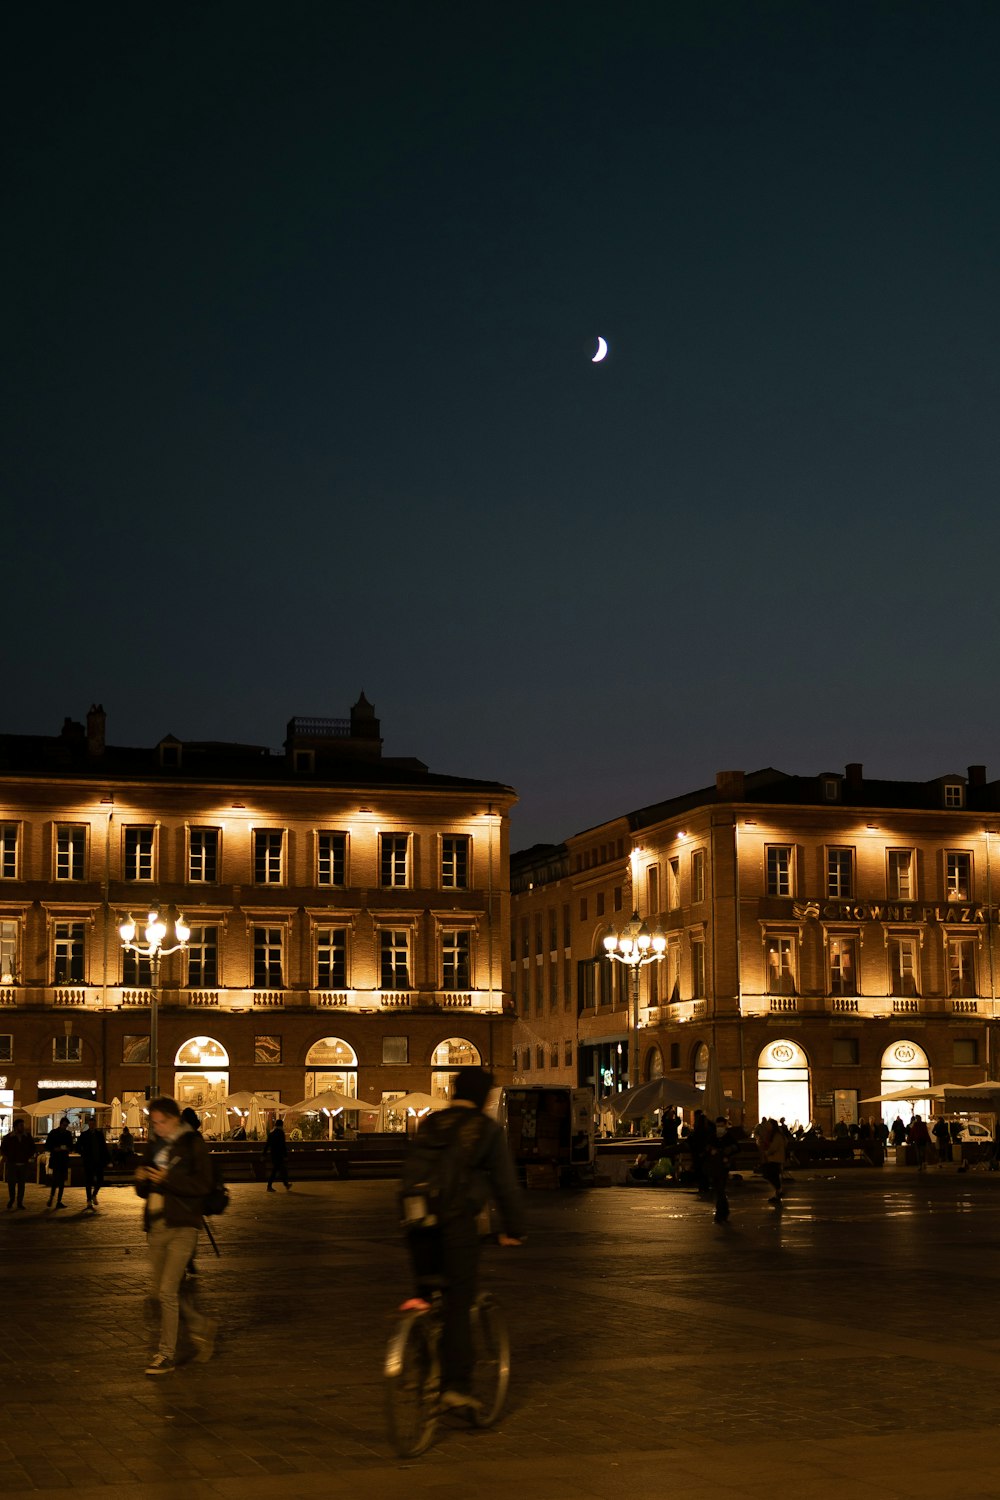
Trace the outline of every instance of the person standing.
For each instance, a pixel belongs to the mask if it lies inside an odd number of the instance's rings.
[[[166,1375],[175,1369],[179,1326],[182,1318],[195,1347],[195,1360],[204,1363],[212,1356],[218,1323],[200,1313],[183,1284],[184,1270],[196,1249],[204,1199],[213,1185],[212,1170],[207,1146],[199,1133],[182,1120],[176,1099],[163,1096],[152,1100],[149,1106],[149,1140],[135,1178],[136,1193],[144,1200],[143,1220],[149,1247],[153,1295],[159,1299],[161,1316],[157,1351],[144,1369],[148,1376]]]
[[[419,1168],[422,1152],[449,1154],[456,1170],[448,1175],[456,1196],[451,1202],[441,1204],[432,1224],[425,1222],[416,1227],[415,1218],[425,1200],[418,1182],[409,1201],[406,1194],[407,1170],[404,1166],[402,1206],[417,1295],[402,1307],[425,1306],[434,1291],[440,1290],[443,1300],[443,1330],[441,1348],[441,1408],[474,1411],[477,1404],[471,1390],[474,1360],[470,1311],[476,1298],[479,1254],[478,1215],[491,1195],[498,1203],[504,1228],[497,1238],[502,1246],[519,1246],[523,1237],[521,1199],[506,1139],[498,1125],[483,1112],[493,1087],[493,1074],[480,1066],[467,1066],[454,1075],[451,1106],[423,1118],[410,1148],[410,1165]]]
[[[287,1192],[291,1186],[287,1169],[288,1146],[282,1119],[278,1117],[268,1135],[261,1156],[270,1155],[271,1168],[266,1190],[273,1193],[275,1176],[282,1180]]]
[[[46,1141],[46,1150],[48,1154],[48,1169],[50,1177],[50,1190],[47,1207],[51,1209],[55,1199],[55,1208],[60,1209],[64,1207],[63,1196],[69,1172],[69,1157],[74,1144],[73,1136],[69,1128],[68,1116],[63,1116],[58,1125],[49,1132]]]
[[[0,1143],[0,1149],[5,1165],[9,1199],[7,1207],[8,1211],[15,1208],[15,1193],[17,1209],[23,1210],[28,1168],[38,1151],[30,1133],[25,1130],[23,1118],[16,1118],[13,1123],[12,1130],[5,1135]]]
[[[926,1172],[927,1153],[931,1140],[929,1131],[921,1116],[913,1115],[907,1134],[908,1144],[913,1148],[916,1158],[919,1172]]]
[[[939,1116],[934,1124],[932,1133],[938,1152],[939,1166],[951,1161],[951,1139],[948,1125],[943,1116]]]
[[[96,1126],[96,1116],[91,1115],[88,1120],[87,1128],[80,1135],[76,1146],[82,1158],[87,1210],[96,1211],[98,1203],[98,1194],[104,1182],[104,1172],[110,1160],[110,1154],[104,1131]]]
[[[715,1197],[715,1223],[725,1223],[729,1220],[730,1210],[727,1189],[731,1162],[738,1149],[739,1137],[725,1117],[719,1116],[709,1137],[708,1160],[707,1164],[709,1178]]]

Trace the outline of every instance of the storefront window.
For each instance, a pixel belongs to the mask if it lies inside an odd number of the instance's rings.
[[[481,1057],[477,1048],[470,1042],[461,1038],[454,1037],[441,1042],[432,1055],[431,1091],[434,1096],[449,1098],[452,1074],[463,1066],[481,1066]]]

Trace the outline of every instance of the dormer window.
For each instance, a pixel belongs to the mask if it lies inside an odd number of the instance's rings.
[[[315,768],[315,752],[310,749],[296,749],[293,753],[293,768],[296,773],[303,774],[311,774]]]
[[[834,777],[825,777],[822,782],[822,788],[824,801],[835,802],[840,800],[840,782],[838,778]]]
[[[159,744],[159,761],[162,768],[175,769],[180,768],[182,761],[182,747],[180,743],[172,741],[166,741]]]
[[[944,807],[949,808],[964,808],[964,784],[957,783],[944,783]]]

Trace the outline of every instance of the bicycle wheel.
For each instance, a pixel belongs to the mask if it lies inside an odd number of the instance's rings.
[[[474,1419],[477,1426],[484,1427],[492,1425],[500,1416],[506,1399],[510,1373],[510,1340],[506,1319],[499,1305],[489,1293],[479,1297],[472,1310],[472,1325],[475,1360],[473,1379],[473,1393],[480,1404]]]
[[[438,1334],[427,1312],[415,1312],[402,1317],[390,1338],[385,1365],[386,1412],[391,1445],[401,1457],[412,1457],[423,1453],[432,1442],[436,1428],[439,1390]]]

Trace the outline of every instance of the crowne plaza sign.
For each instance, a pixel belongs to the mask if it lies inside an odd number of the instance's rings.
[[[793,902],[793,914],[797,920],[820,919],[824,921],[902,923],[909,925],[920,924],[937,924],[982,926],[1000,921],[1000,908],[992,908],[976,903],[946,903],[938,904],[887,902],[862,902],[843,899],[825,899]]]

